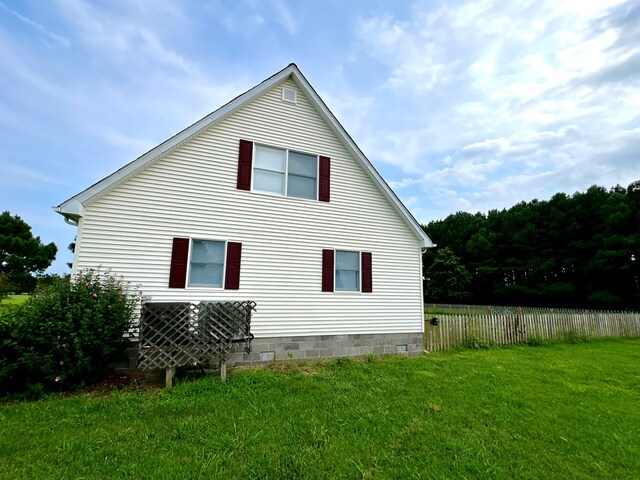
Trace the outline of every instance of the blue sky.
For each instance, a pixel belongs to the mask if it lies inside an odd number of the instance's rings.
[[[521,200],[547,199],[557,191],[572,193],[596,184],[608,187],[640,179],[640,1],[526,1],[310,1],[50,0],[0,1],[0,209],[22,216],[45,243],[55,241],[60,251],[51,271],[63,274],[72,255],[65,249],[76,233],[52,208],[294,61],[375,166],[422,223],[462,210],[471,212],[508,207]]]

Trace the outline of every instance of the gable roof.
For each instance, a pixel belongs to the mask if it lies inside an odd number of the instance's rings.
[[[171,151],[215,122],[224,118],[280,82],[290,77],[309,99],[311,104],[326,122],[348,151],[360,162],[364,169],[390,203],[394,209],[413,231],[421,241],[422,247],[426,248],[435,246],[423,230],[418,222],[395,194],[329,109],[296,65],[292,63],[283,69],[183,130],[98,182],[53,208],[68,220],[76,222],[84,213],[84,206],[148,166],[155,160]]]

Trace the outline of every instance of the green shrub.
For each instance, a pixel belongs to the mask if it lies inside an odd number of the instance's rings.
[[[33,392],[37,394],[45,391],[69,390],[99,381],[107,373],[109,364],[120,356],[130,341],[123,335],[129,330],[138,299],[129,293],[128,285],[119,278],[105,271],[90,269],[79,273],[72,278],[61,278],[38,288],[32,297],[23,304],[3,312],[0,323],[0,394],[16,392]]]

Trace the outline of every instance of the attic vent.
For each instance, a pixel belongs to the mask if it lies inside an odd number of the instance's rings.
[[[282,90],[282,100],[285,102],[293,103],[297,103],[297,91],[293,89],[284,87]]]

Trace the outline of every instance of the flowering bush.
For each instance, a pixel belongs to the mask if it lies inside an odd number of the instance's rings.
[[[109,365],[121,355],[130,342],[123,336],[130,328],[138,297],[130,292],[129,286],[120,278],[102,270],[89,269],[80,272],[73,277],[57,279],[50,285],[39,287],[31,298],[23,305],[3,312],[0,321],[0,393],[21,392],[31,392],[37,394],[45,391],[74,389],[98,381],[107,373]]]

